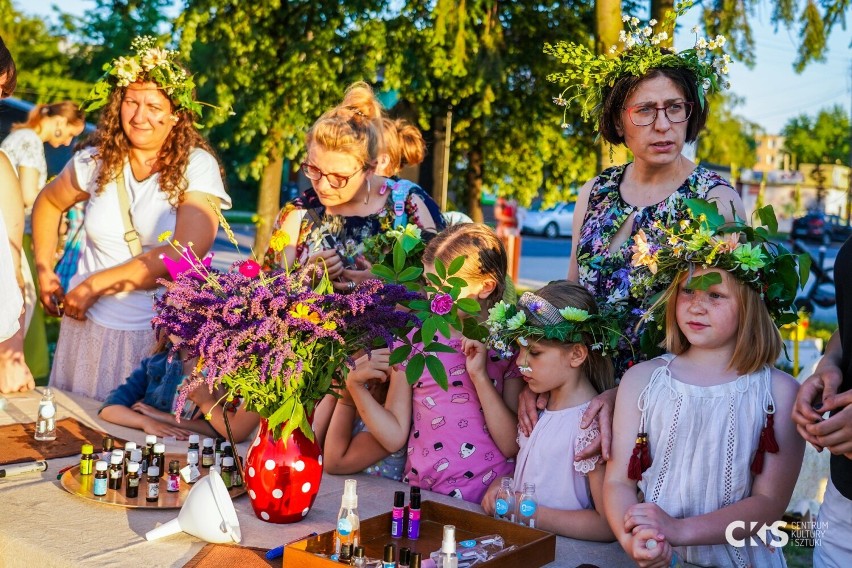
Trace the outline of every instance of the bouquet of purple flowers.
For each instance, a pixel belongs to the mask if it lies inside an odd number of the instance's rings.
[[[181,253],[182,271],[173,270],[174,281],[161,280],[167,291],[156,303],[157,314],[152,321],[154,328],[173,337],[186,356],[198,358],[196,370],[179,395],[175,408],[181,408],[189,392],[205,383],[210,387],[220,384],[228,390],[227,398],[242,397],[247,410],[256,412],[268,420],[269,429],[285,439],[298,427],[311,440],[313,435],[309,419],[317,403],[326,395],[340,388],[356,353],[392,343],[395,339],[405,336],[420,325],[415,315],[397,308],[417,296],[403,286],[375,280],[365,281],[348,294],[336,293],[321,267],[309,266],[290,271],[284,270],[265,272],[252,260],[237,262],[230,272],[221,272],[198,260],[190,248],[172,243]]]

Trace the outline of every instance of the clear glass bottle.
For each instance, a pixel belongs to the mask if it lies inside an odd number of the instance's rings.
[[[359,545],[360,527],[360,520],[357,509],[358,505],[357,488],[357,481],[353,479],[346,479],[344,487],[344,492],[341,503],[335,534],[335,553],[339,555],[342,544],[349,544],[353,547]]]
[[[458,558],[456,552],[455,529],[455,525],[444,525],[443,530],[443,535],[441,547],[436,563],[437,568],[458,568]]]
[[[524,482],[523,491],[519,501],[518,510],[518,523],[535,529],[536,525],[537,503],[535,493],[535,484],[532,482]]]
[[[515,498],[513,484],[513,479],[509,477],[502,477],[501,484],[496,494],[494,519],[506,520],[511,522],[515,522]]]
[[[43,392],[43,395],[39,403],[37,417],[35,433],[35,440],[42,441],[52,441],[56,439],[56,431],[55,424],[56,408],[52,391],[48,386]]]

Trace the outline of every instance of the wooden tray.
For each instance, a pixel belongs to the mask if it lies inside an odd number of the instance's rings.
[[[461,509],[431,501],[424,501],[421,507],[420,538],[414,541],[407,538],[393,539],[390,535],[391,512],[360,521],[360,545],[365,547],[365,556],[381,560],[385,544],[392,542],[396,544],[398,550],[402,547],[408,547],[412,552],[420,552],[423,560],[429,559],[432,552],[440,549],[443,533],[443,525],[456,525],[456,542],[494,534],[502,535],[507,548],[515,544],[518,548],[476,566],[494,568],[537,568],[555,560],[556,538],[554,534],[495,519],[483,514]],[[315,554],[329,555],[333,552],[334,530],[285,546],[283,561],[284,568],[329,568],[340,564]]]
[[[138,498],[127,498],[125,493],[126,483],[126,478],[122,480],[122,488],[118,490],[108,489],[105,496],[94,496],[93,489],[94,474],[84,476],[79,474],[79,464],[64,473],[61,478],[61,486],[71,494],[96,502],[130,508],[176,509],[182,506],[192,486],[181,479],[181,488],[179,492],[167,492],[166,487],[166,478],[161,476],[159,486],[159,500],[155,502],[146,502],[147,476],[143,474],[140,481]],[[171,459],[181,461],[181,467],[185,466],[186,454],[168,453],[165,459],[167,465]],[[228,489],[230,496],[234,498],[246,493],[246,488],[244,483],[241,487]],[[208,474],[209,468],[200,468],[202,478]]]

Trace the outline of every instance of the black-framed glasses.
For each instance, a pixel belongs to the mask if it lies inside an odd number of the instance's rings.
[[[347,176],[334,173],[325,173],[317,167],[307,162],[301,162],[301,168],[305,176],[309,179],[315,181],[319,181],[322,177],[326,177],[330,187],[334,189],[340,189],[346,186],[349,180],[356,175],[367,170],[366,166]]]
[[[645,105],[637,105],[625,108],[632,123],[636,126],[645,126],[653,124],[656,120],[658,115],[658,111],[662,110],[669,121],[673,123],[680,123],[688,120],[691,115],[694,102],[682,101],[668,104],[662,107],[656,107]]]

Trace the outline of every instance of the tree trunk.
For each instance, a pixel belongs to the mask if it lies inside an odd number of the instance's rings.
[[[621,0],[596,0],[595,6],[596,36],[596,47],[598,53],[609,55],[609,48],[614,45],[619,46],[619,34],[622,29]],[[598,149],[598,165],[600,170],[618,164],[626,162],[627,158],[626,149],[622,146],[614,147],[602,139]]]
[[[260,184],[257,208],[258,219],[254,244],[254,251],[261,259],[266,250],[271,233],[272,225],[280,208],[281,181],[284,161],[283,157],[274,157],[264,169]]]
[[[436,105],[433,109],[432,120],[432,130],[431,132],[433,144],[428,153],[431,157],[431,173],[425,177],[431,182],[431,190],[430,194],[435,201],[440,205],[444,185],[445,169],[444,161],[446,138],[446,113],[441,111],[439,106]]]
[[[661,26],[667,12],[674,12],[674,0],[651,0],[651,19],[657,20],[657,23],[654,27],[654,32],[658,33],[662,31]],[[673,47],[674,33],[669,31],[669,39],[662,43],[669,48]]]
[[[468,168],[466,174],[466,194],[468,214],[474,222],[483,223],[483,214],[481,204],[481,198],[483,167],[483,159],[481,147],[477,145],[470,150],[468,157]]]

